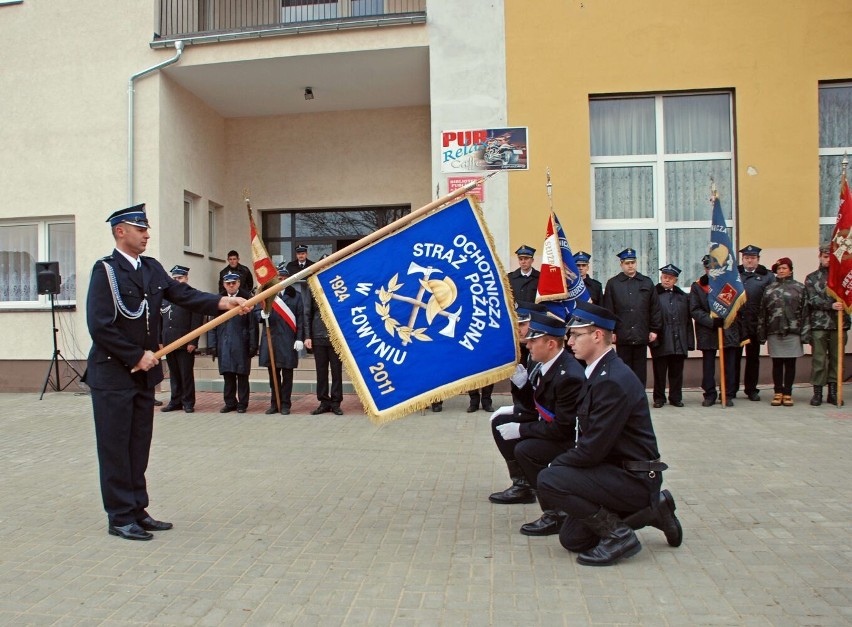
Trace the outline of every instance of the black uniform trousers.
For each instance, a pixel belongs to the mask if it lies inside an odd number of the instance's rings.
[[[711,400],[716,400],[718,396],[715,373],[716,373],[717,350],[702,350],[702,366],[703,372],[701,385],[704,392],[704,399]],[[735,365],[738,361],[739,353],[739,347],[726,347],[724,350],[726,394],[727,399],[733,399],[735,395]]]
[[[757,338],[750,338],[751,342],[741,349],[737,350],[737,355],[735,361],[735,385],[734,392],[736,393],[739,389],[741,373],[741,363],[744,358],[745,364],[744,374],[742,379],[744,391],[746,395],[758,392],[758,384],[760,359],[760,344]]]
[[[277,382],[281,403],[280,409],[290,409],[292,404],[291,400],[293,387],[294,373],[294,369],[288,368],[275,368],[273,372],[273,367],[267,366],[271,397],[270,407],[276,407],[275,388],[276,379]]]
[[[319,343],[315,340],[312,348],[314,356],[317,380],[317,398],[321,405],[333,407],[339,407],[342,401],[342,361],[331,344]],[[331,386],[329,386],[329,368],[331,372]]]
[[[137,383],[134,387],[116,390],[91,388],[91,392],[100,472],[100,482],[103,504],[111,525],[122,526],[143,519],[148,515],[145,509],[149,503],[145,477],[148,462],[153,429],[154,390],[143,383]]]
[[[249,381],[249,375],[230,372],[223,373],[224,383],[224,398],[225,406],[229,408],[246,409],[248,405],[250,388]]]
[[[649,506],[658,496],[662,481],[661,473],[657,472],[652,479],[648,472],[628,471],[618,466],[606,463],[591,467],[553,466],[540,471],[537,488],[539,497],[552,509],[566,512],[568,516],[560,532],[560,543],[569,551],[580,552],[596,546],[600,540],[581,520],[596,514],[601,506],[623,517]]]
[[[479,406],[481,401],[491,401],[492,393],[495,385],[491,384],[480,389],[475,389],[468,392],[471,406]]]
[[[196,400],[195,391],[194,370],[195,354],[187,352],[186,347],[182,347],[169,354],[167,359],[171,392],[169,405],[173,407],[194,408]]]
[[[617,354],[636,375],[639,379],[644,387],[646,387],[647,373],[647,345],[643,344],[639,345],[628,345],[616,343],[616,350]]]
[[[666,379],[668,379],[669,395],[668,399],[672,404],[682,402],[683,373],[685,360],[685,355],[668,355],[660,357],[653,357],[652,361],[654,377],[653,392],[653,400],[658,403],[665,403]]]

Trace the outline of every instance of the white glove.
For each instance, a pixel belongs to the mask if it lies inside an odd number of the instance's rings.
[[[263,320],[268,320],[272,312],[268,313],[264,310],[262,308],[260,314]]]
[[[301,340],[296,340],[294,344],[294,350],[298,352],[302,350],[304,348],[304,344]]]
[[[523,388],[528,380],[528,372],[525,366],[518,364],[514,373],[510,378],[513,383],[519,388]]]
[[[499,431],[501,435],[504,440],[511,440],[520,438],[520,423],[512,422],[497,426],[497,430]]]
[[[493,422],[497,418],[501,416],[508,415],[512,415],[514,412],[514,405],[509,405],[507,406],[502,406],[498,408],[491,414],[490,419]]]

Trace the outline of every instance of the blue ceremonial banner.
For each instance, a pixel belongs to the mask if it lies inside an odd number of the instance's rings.
[[[733,324],[738,310],[745,301],[744,287],[738,271],[732,243],[730,238],[718,196],[713,201],[713,213],[711,231],[711,242],[709,250],[710,263],[709,268],[709,280],[710,292],[708,296],[711,313],[726,320],[723,328],[728,328]]]
[[[366,412],[375,423],[393,420],[447,397],[503,380],[513,373],[519,357],[517,326],[505,272],[493,251],[492,240],[478,206],[468,197],[412,223],[312,276],[309,281],[332,340],[349,373]]]

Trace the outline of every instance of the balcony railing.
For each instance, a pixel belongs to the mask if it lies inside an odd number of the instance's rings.
[[[336,29],[379,26],[406,23],[421,23],[425,21],[426,0],[156,0],[158,4],[158,26],[154,44],[167,45],[168,41],[178,39],[219,40],[242,37]]]

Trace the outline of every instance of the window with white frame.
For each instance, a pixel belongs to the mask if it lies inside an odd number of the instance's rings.
[[[592,248],[594,275],[603,282],[620,271],[617,253],[628,247],[637,250],[639,270],[657,282],[659,267],[671,263],[682,269],[690,281],[702,272],[701,258],[708,250],[712,212],[710,201],[711,179],[719,195],[729,230],[734,223],[733,96],[732,92],[716,92],[597,98],[590,98],[592,222]]]
[[[199,222],[197,214],[199,202],[199,197],[186,191],[184,192],[183,215],[183,245],[185,250],[190,251],[194,251],[198,248],[197,241],[196,228]]]
[[[207,244],[207,249],[208,255],[213,255],[216,248],[216,243],[219,224],[218,223],[221,212],[222,206],[210,201],[208,205]]]
[[[61,279],[60,293],[55,298],[56,304],[71,305],[76,304],[76,260],[75,225],[73,219],[36,220],[0,221],[0,308],[38,307],[49,305],[49,296],[38,295],[36,261],[58,261]]]
[[[821,85],[819,89],[819,168],[820,212],[819,227],[820,243],[829,240],[833,231],[839,206],[839,197],[843,155],[852,152],[852,83]]]

